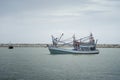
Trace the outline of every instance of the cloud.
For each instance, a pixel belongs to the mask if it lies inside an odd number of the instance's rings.
[[[109,36],[109,39],[113,39],[117,41],[113,43],[120,43],[118,42],[120,39],[116,36],[113,35],[117,35],[115,34],[119,33],[119,28],[120,22],[119,24],[120,18],[119,1],[107,0],[60,0],[1,0],[0,3],[0,26],[1,30],[0,32],[0,36],[2,36],[0,40],[1,41],[6,42],[10,42],[7,40],[13,40],[13,42],[42,42],[49,42],[50,38],[49,36],[52,34],[59,34],[63,32],[68,36],[69,36],[75,33],[78,34],[82,34],[82,36],[85,34],[89,34],[89,32],[93,32],[96,36],[97,38],[102,39],[101,42],[102,43],[106,42],[111,43],[112,43],[112,41],[108,41],[107,37]]]

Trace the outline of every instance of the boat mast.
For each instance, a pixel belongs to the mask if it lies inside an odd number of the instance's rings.
[[[52,42],[54,47],[58,46],[57,45],[57,38],[55,38],[52,34],[51,38],[52,36]]]
[[[58,41],[59,43],[63,35],[63,32],[60,37],[61,38],[55,38],[52,34],[52,40],[54,48],[55,47],[57,47]]]
[[[58,41],[59,42],[64,34],[62,33]]]

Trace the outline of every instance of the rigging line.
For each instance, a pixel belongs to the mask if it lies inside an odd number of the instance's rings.
[[[84,37],[76,40],[76,41],[80,40],[83,40],[89,38],[91,36],[86,36],[88,37]]]
[[[60,47],[61,47],[65,45],[67,45],[71,46],[73,44],[66,43],[59,46]]]
[[[66,41],[72,39],[72,37],[68,38],[61,41]]]

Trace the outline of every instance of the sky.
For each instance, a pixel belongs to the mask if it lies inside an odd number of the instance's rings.
[[[51,43],[51,35],[54,35],[58,37],[63,33],[65,33],[64,34],[63,38],[67,38],[71,37],[74,33],[78,38],[82,37],[87,36],[92,32],[95,39],[98,39],[98,43],[101,44],[120,44],[120,0],[0,0],[0,43],[10,43],[8,42],[15,43]]]

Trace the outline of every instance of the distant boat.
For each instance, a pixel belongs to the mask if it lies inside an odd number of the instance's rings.
[[[12,49],[15,48],[11,45],[12,46],[8,46],[8,49]]]
[[[8,49],[13,49],[14,48],[12,44],[11,45],[11,41],[8,45]]]
[[[51,54],[98,54],[99,52],[98,48],[97,50],[96,47],[97,41],[96,39],[96,43],[92,34],[92,33],[88,36],[83,38],[77,39],[76,39],[74,34],[72,38],[73,38],[73,40],[69,42],[65,42],[65,40],[61,40],[61,39],[63,35],[63,34],[59,37],[61,38],[55,38],[53,35],[52,38],[52,43],[54,44],[50,45],[47,45],[49,50]],[[73,47],[73,49],[69,49],[61,47],[61,46],[65,46],[66,45],[72,45]],[[57,44],[60,43],[62,44]],[[86,41],[88,42],[85,42]]]

